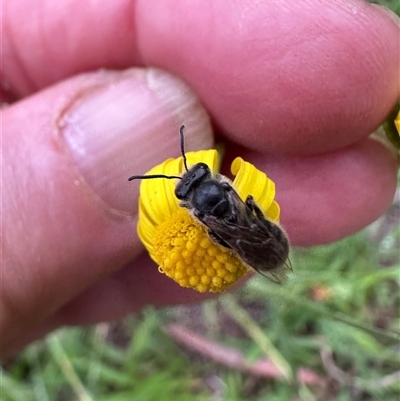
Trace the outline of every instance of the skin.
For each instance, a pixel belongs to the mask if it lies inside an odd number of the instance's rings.
[[[210,116],[227,153],[223,169],[229,168],[229,159],[239,154],[265,171],[276,183],[282,212],[281,221],[293,244],[308,246],[330,242],[356,232],[380,216],[390,206],[396,186],[396,159],[384,145],[367,137],[384,119],[399,96],[399,27],[393,14],[359,0],[233,1],[123,0],[108,2],[9,0],[2,6],[3,41],[2,52],[3,100],[10,104],[2,110],[2,232],[1,351],[4,356],[61,325],[75,325],[118,319],[150,303],[157,306],[201,300],[207,297],[181,288],[161,274],[145,253],[136,233],[138,185],[125,181],[131,174],[141,174],[168,157],[179,156],[178,127],[185,122],[187,151],[212,147]],[[173,74],[148,69],[152,65]]]

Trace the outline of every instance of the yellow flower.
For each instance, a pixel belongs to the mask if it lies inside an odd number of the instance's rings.
[[[152,259],[158,264],[160,272],[165,274],[183,287],[188,287],[201,292],[222,292],[247,273],[249,269],[231,250],[215,243],[210,239],[204,227],[190,216],[186,208],[180,207],[179,202],[174,193],[177,181],[173,179],[156,178],[142,180],[140,189],[138,235],[148,251]],[[231,171],[235,178],[232,184],[243,201],[251,194],[268,219],[274,222],[278,222],[280,210],[279,206],[274,199],[275,195],[275,184],[263,173],[239,157],[232,162]],[[189,167],[200,162],[206,163],[214,174],[217,174],[218,155],[216,150],[206,150],[186,153],[187,162]],[[169,159],[149,171],[146,175],[160,174],[167,175],[179,175],[185,172],[182,156],[176,159]]]

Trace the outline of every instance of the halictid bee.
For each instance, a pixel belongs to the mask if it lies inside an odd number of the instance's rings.
[[[180,138],[181,152],[186,172],[182,176],[148,175],[141,176],[135,175],[130,177],[129,181],[137,179],[149,179],[160,178],[180,180],[175,189],[175,196],[181,201],[180,206],[187,208],[193,217],[204,225],[212,241],[224,247],[228,248],[242,260],[245,264],[259,273],[276,282],[280,282],[284,276],[281,268],[285,267],[291,270],[290,262],[286,264],[289,251],[289,244],[287,236],[278,225],[268,220],[249,194],[245,202],[243,202],[232,186],[228,178],[220,174],[213,176],[209,167],[204,163],[198,163],[188,169],[184,148],[184,126],[180,127]]]

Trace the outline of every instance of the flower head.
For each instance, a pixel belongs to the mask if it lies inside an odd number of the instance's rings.
[[[188,212],[186,208],[181,207],[174,193],[177,180],[161,179],[142,180],[140,190],[138,234],[153,260],[158,264],[160,272],[165,274],[183,287],[188,287],[201,292],[221,292],[234,283],[248,272],[248,267],[231,250],[213,242],[210,238],[204,226],[194,219]],[[249,163],[238,157],[232,162],[231,171],[235,178],[232,185],[242,200],[246,200],[247,195],[251,194],[267,218],[273,222],[278,221],[280,211],[275,199],[275,184],[264,174]],[[202,162],[208,165],[213,174],[217,174],[218,155],[216,149],[186,153],[188,166]],[[176,175],[184,172],[183,157],[169,159],[149,171],[146,175]]]

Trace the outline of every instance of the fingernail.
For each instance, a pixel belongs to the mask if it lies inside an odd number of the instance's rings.
[[[60,125],[72,158],[83,178],[96,194],[113,208],[135,214],[137,207],[137,198],[139,185],[128,181],[129,176],[146,173],[149,169],[170,157],[176,157],[180,155],[179,138],[179,128],[183,123],[186,127],[185,136],[186,151],[210,148],[213,143],[211,128],[208,116],[192,91],[182,81],[170,74],[156,69],[135,69],[122,72],[99,73],[101,83],[85,91],[83,96],[76,100],[63,116]]]

